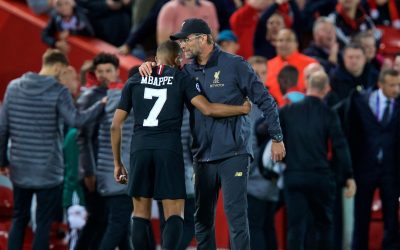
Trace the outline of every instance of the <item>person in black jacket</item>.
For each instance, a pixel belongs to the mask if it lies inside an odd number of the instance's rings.
[[[398,221],[399,175],[399,150],[400,134],[399,130],[400,112],[400,105],[398,99],[400,92],[400,72],[390,69],[381,71],[378,84],[380,89],[373,91],[354,91],[348,99],[337,107],[341,116],[350,147],[355,179],[358,187],[358,191],[355,197],[353,243],[352,250],[364,250],[368,249],[369,224],[371,219],[371,206],[375,191],[379,188],[383,214],[384,228],[384,235],[381,249],[399,249]]]
[[[343,63],[341,63],[333,70],[330,73],[331,86],[332,90],[327,97],[328,104],[332,106],[347,98],[354,89],[358,86],[365,89],[375,89],[378,77],[378,73],[367,61],[364,49],[360,44],[353,43],[346,46],[343,51]]]
[[[94,36],[94,31],[89,21],[84,12],[82,8],[77,7],[74,0],[56,0],[55,3],[55,12],[51,16],[47,25],[42,32],[42,39],[48,46],[57,48],[63,52],[63,53],[67,53],[69,50],[69,46],[66,40],[66,38],[70,35]]]
[[[305,236],[309,211],[313,215],[317,237],[318,249],[328,250],[333,248],[333,212],[336,184],[335,174],[328,161],[328,144],[331,143],[334,157],[346,174],[347,197],[352,197],[355,192],[355,183],[351,176],[351,164],[349,148],[341,127],[338,116],[327,106],[321,101],[329,89],[329,81],[327,75],[321,71],[317,71],[310,76],[305,100],[283,107],[280,112],[280,118],[286,147],[287,145],[286,168],[284,175],[284,192],[288,218],[288,250],[304,250]]]
[[[306,55],[314,58],[318,60],[328,74],[338,63],[339,50],[339,46],[337,42],[336,35],[335,27],[331,21],[325,17],[319,17],[314,24],[313,29],[313,40],[311,43],[303,52]]]

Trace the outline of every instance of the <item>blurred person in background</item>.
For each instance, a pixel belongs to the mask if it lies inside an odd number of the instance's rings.
[[[79,237],[76,248],[85,250],[93,248],[98,249],[106,227],[106,207],[105,200],[96,189],[96,171],[97,165],[99,144],[98,135],[101,117],[95,120],[80,129],[78,140],[80,151],[79,159],[80,165],[80,169],[83,173],[83,187],[85,194],[85,204],[89,214],[88,220]],[[106,96],[109,88],[113,88],[124,85],[120,82],[119,75],[119,60],[115,55],[103,52],[96,55],[92,61],[92,66],[98,85],[86,89],[77,100],[79,109],[84,109],[100,99]]]
[[[363,6],[367,12],[371,17],[375,25],[390,26],[398,30],[400,29],[400,2],[395,0],[363,0]]]
[[[11,180],[13,184],[14,202],[13,220],[8,239],[8,249],[21,250],[24,241],[25,229],[30,219],[30,212],[33,193],[37,198],[36,221],[37,225],[33,242],[33,250],[49,249],[49,232],[61,197],[64,168],[62,148],[63,134],[63,121],[72,127],[80,127],[94,120],[103,112],[104,100],[96,102],[89,110],[80,112],[75,108],[73,99],[67,88],[60,84],[58,79],[63,72],[68,69],[68,61],[64,54],[58,50],[47,50],[43,56],[42,68],[39,73],[29,72],[11,82],[7,88],[0,120],[0,167],[9,166]],[[11,139],[10,158],[7,157],[7,141]]]
[[[361,31],[365,31],[369,30],[374,33],[375,38],[379,39],[381,35],[377,33],[375,26],[371,18],[363,9],[360,3],[360,0],[338,0],[335,11],[330,14],[329,17],[335,25],[336,29],[336,33],[340,47],[340,49],[351,42],[351,38]]]
[[[54,0],[54,7],[55,11],[51,15],[47,25],[42,32],[42,41],[48,45],[48,46],[56,48],[60,50],[64,53],[68,53],[70,49],[67,40],[68,36],[71,35],[94,36],[94,31],[86,15],[82,9],[77,6],[74,0]]]
[[[258,21],[261,13],[267,9],[275,0],[249,0],[245,1],[244,5],[237,9],[231,16],[229,20],[231,29],[237,36],[240,47],[237,54],[241,56],[246,60],[250,57],[254,55],[254,45],[253,45],[255,33]]]
[[[96,37],[113,45],[118,47],[122,45],[128,36],[131,26],[131,0],[76,0],[77,4],[83,8],[86,9],[88,18],[93,27],[94,31]]]
[[[285,28],[284,16],[278,12],[272,13],[265,11],[261,16],[257,24],[256,30],[255,30],[253,46],[254,46],[254,55],[262,56],[270,59],[276,56],[276,46],[277,36],[280,30]]]
[[[315,59],[302,54],[298,51],[298,43],[297,38],[294,31],[289,29],[281,29],[278,34],[276,46],[277,52],[277,56],[272,59],[268,61],[267,66],[268,68],[267,79],[265,83],[271,94],[276,100],[279,106],[282,106],[284,103],[283,96],[280,90],[277,77],[281,69],[288,64],[292,65],[298,70],[299,74],[297,85],[297,89],[302,92],[305,90],[303,73],[304,69],[307,65],[312,63],[317,62]]]
[[[322,100],[329,90],[329,79],[325,72],[319,71],[312,74],[309,79],[305,100],[283,107],[280,112],[280,116],[285,140],[288,146],[288,154],[285,161],[286,167],[284,173],[284,194],[288,218],[288,231],[287,238],[289,250],[295,250],[304,249],[307,225],[309,221],[309,213],[311,213],[317,235],[313,238],[317,245],[317,249],[322,249],[326,250],[333,249],[333,215],[336,186],[335,174],[341,174],[331,168],[328,158],[328,141],[331,141],[333,155],[337,159],[338,165],[345,170],[351,169],[350,151],[341,127],[339,118]],[[355,193],[355,183],[351,176],[346,176],[347,197],[352,197]]]
[[[382,206],[384,229],[381,250],[399,249],[399,217],[398,213],[399,205],[399,179],[400,173],[398,156],[400,136],[399,128],[400,120],[400,110],[398,98],[400,93],[400,73],[392,69],[380,72],[378,83],[378,89],[374,90],[368,89],[360,91],[354,91],[338,108],[350,147],[355,179],[358,187],[354,205],[354,224],[352,250],[369,250],[368,244],[371,215],[371,208],[375,190],[379,189]]]
[[[313,39],[309,46],[302,52],[306,55],[315,58],[324,68],[328,75],[330,71],[335,68],[338,63],[339,58],[339,46],[337,42],[336,36],[336,32],[334,24],[330,20],[325,17],[319,17],[314,24],[313,31]]]
[[[211,29],[212,35],[214,39],[217,37],[219,30],[219,24],[215,6],[212,2],[204,0],[171,0],[163,6],[160,11],[159,15],[157,19],[157,45],[167,40],[169,40],[169,36],[179,31],[181,27],[184,20],[191,18],[200,18],[207,22]]]
[[[224,30],[219,33],[217,38],[216,41],[223,51],[233,54],[237,54],[236,53],[239,48],[239,46],[237,38],[235,34],[230,30]]]
[[[333,106],[339,102],[347,98],[351,93],[358,86],[365,89],[372,89],[376,88],[376,85],[378,76],[377,71],[371,70],[371,66],[367,62],[367,60],[364,49],[361,45],[353,43],[346,46],[343,50],[343,63],[338,64],[338,66],[331,72],[330,76],[331,80],[331,92],[328,94],[327,99],[329,105]]]

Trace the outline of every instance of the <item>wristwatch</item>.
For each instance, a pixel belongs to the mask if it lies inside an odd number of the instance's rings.
[[[282,142],[283,140],[283,135],[281,134],[277,134],[272,136],[272,141],[275,142]]]

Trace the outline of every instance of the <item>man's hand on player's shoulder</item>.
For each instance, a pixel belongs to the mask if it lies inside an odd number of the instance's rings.
[[[150,76],[152,72],[152,67],[155,67],[156,65],[156,63],[154,62],[144,62],[139,68],[139,72],[141,76]]]

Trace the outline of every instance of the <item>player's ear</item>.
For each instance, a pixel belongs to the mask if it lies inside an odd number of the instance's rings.
[[[182,58],[180,54],[176,56],[174,61],[176,66],[180,67],[182,62]]]

